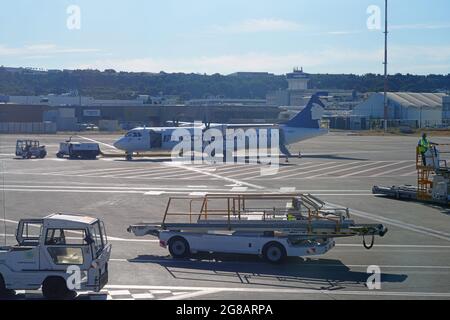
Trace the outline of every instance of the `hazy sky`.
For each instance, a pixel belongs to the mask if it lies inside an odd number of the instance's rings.
[[[383,73],[383,30],[368,30],[367,21],[373,15],[366,13],[370,5],[378,6],[383,10],[384,0],[160,0],[2,0],[0,6],[0,65],[37,67],[49,69],[76,68],[116,69],[126,71],[220,73],[226,74],[238,71],[265,71],[281,74],[288,72],[295,66],[303,66],[309,73]],[[390,73],[450,73],[450,0],[390,0]],[[66,12],[72,4],[80,8],[80,20],[74,11]],[[69,29],[67,25],[68,19],[72,28],[80,21],[80,29]]]

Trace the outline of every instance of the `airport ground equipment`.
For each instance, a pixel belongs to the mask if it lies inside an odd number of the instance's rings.
[[[89,291],[98,292],[108,283],[108,263],[111,251],[111,246],[108,242],[103,222],[98,219],[84,216],[60,214],[53,214],[41,219],[26,219],[19,222],[16,234],[18,245],[6,247],[0,247],[0,294],[5,293],[9,290],[37,290],[41,288],[45,297],[51,299],[73,297],[75,291]],[[81,284],[73,280],[77,277],[70,278],[71,273],[68,268],[74,268],[80,271]],[[78,286],[68,286],[69,281],[72,285],[80,284]]]
[[[418,147],[416,153],[417,186],[404,185],[388,187],[378,186],[373,186],[373,194],[385,196],[401,200],[411,200],[434,203],[444,205],[450,205],[450,169],[446,160],[442,156],[450,154],[450,145],[446,144],[432,145],[424,157],[420,152]]]
[[[69,157],[71,159],[96,159],[101,153],[100,149],[99,144],[95,143],[88,143],[72,142],[70,138],[67,142],[60,143],[60,147],[58,153],[55,155],[59,158]]]
[[[388,230],[381,224],[356,224],[350,217],[349,209],[334,207],[311,195],[303,194],[230,194],[222,195],[213,194],[200,197],[185,197],[169,198],[162,224],[142,223],[129,226],[128,231],[139,237],[149,235],[159,238],[161,247],[168,248],[173,258],[182,258],[199,252],[214,253],[252,254],[264,257],[269,263],[279,263],[289,256],[310,256],[324,254],[335,246],[335,238],[362,236],[364,240],[364,246],[368,249],[372,248],[375,236],[384,236]],[[365,236],[373,238],[369,246],[365,241]]]
[[[17,140],[16,143],[16,149],[15,154],[17,157],[21,157],[24,159],[30,159],[34,157],[35,158],[42,159],[46,157],[47,155],[46,147],[44,145],[40,145],[40,142],[35,140]]]

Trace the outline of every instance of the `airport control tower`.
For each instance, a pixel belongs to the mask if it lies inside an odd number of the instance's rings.
[[[288,88],[289,91],[293,91],[306,90],[308,89],[308,84],[310,80],[309,78],[309,74],[303,72],[303,67],[299,70],[298,68],[294,68],[293,72],[286,75],[289,87]]]

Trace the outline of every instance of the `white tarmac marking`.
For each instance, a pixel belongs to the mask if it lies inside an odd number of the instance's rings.
[[[359,174],[368,172],[381,169],[392,166],[401,164],[406,162],[408,161],[401,161],[399,162],[394,163],[383,165],[384,166],[380,166],[373,168],[371,168],[361,171],[354,172],[346,175],[341,176],[341,178],[345,178],[357,175]]]
[[[144,193],[144,195],[159,196],[165,193],[164,191],[151,191]]]
[[[281,187],[280,189],[280,193],[292,193],[296,192],[296,187]]]
[[[192,192],[188,194],[190,195],[188,196],[197,196],[202,197],[208,194],[205,192]]]
[[[264,187],[249,183],[230,178],[217,174],[205,171],[204,171],[200,169],[189,167],[182,167],[184,169],[199,173],[200,174],[224,180],[233,183],[237,185],[244,185],[252,188],[259,189],[259,190],[264,189]],[[175,164],[171,164],[171,166],[177,167],[181,167]]]
[[[325,172],[317,175],[306,177],[309,179],[317,178],[319,177],[326,176],[326,175],[338,173],[347,171],[352,170],[349,168],[343,168],[345,169],[335,170],[331,172]],[[359,160],[358,162],[354,162],[348,163],[348,165],[352,165],[360,163]],[[357,166],[357,168],[363,167],[361,166]],[[366,166],[365,164],[364,166]]]
[[[130,295],[130,291],[128,290],[112,290],[108,291],[108,293],[110,296],[121,296],[121,295],[125,296]]]
[[[233,192],[244,192],[248,191],[248,187],[234,187],[230,190]]]
[[[294,168],[290,168],[285,170],[281,169],[279,173],[280,176],[279,179],[283,178],[288,177],[290,177],[290,175],[285,175],[291,172],[299,172],[297,171],[308,169],[322,167],[326,165],[334,164],[337,162],[328,162],[326,163],[315,164],[311,166],[302,167],[304,166],[298,166],[294,165]],[[274,178],[277,179],[278,179],[278,178]]]
[[[138,176],[131,176],[128,178],[146,178],[155,176],[159,176],[164,175],[166,178],[166,173],[171,174],[173,173],[171,172],[177,172],[184,173],[186,170],[179,168],[180,169],[174,168],[164,168],[158,167],[158,169],[153,172],[145,174],[142,174]]]
[[[184,287],[162,286],[145,286],[141,285],[139,286],[133,285],[129,286],[125,285],[108,285],[104,288],[109,289],[148,290],[157,289],[190,291],[197,290],[201,292],[221,293],[232,292],[254,293],[297,294],[323,294],[333,296],[345,295],[360,296],[382,296],[405,297],[437,297],[446,298],[450,297],[450,293],[428,292],[396,292],[361,290],[362,291],[348,290],[350,291],[344,290],[339,291],[335,290],[325,290],[303,289],[289,289],[267,288],[255,288],[243,287],[239,288],[227,287]]]
[[[65,171],[59,171],[46,173],[52,175],[54,174],[61,175],[85,174],[85,175],[98,173],[101,172],[105,172],[121,170],[134,170],[137,168],[122,168],[116,167],[118,168],[107,168],[103,169],[97,168],[99,169],[81,169]]]
[[[135,177],[139,177],[141,173],[142,174],[153,173],[155,169],[150,167],[149,168],[141,169],[137,169],[125,171],[119,171],[113,172],[105,176],[113,178],[124,177],[130,177],[130,175],[134,176]]]
[[[218,293],[221,291],[219,290],[209,289],[211,290],[203,290],[196,292],[180,294],[174,295],[174,296],[161,299],[162,300],[180,300],[187,299],[191,298],[198,297],[210,294]]]
[[[128,191],[131,190],[135,190],[143,192],[150,191],[185,191],[190,192],[191,187],[182,187],[178,188],[168,187],[161,187],[157,188],[147,187],[133,187],[129,186],[117,187],[87,186],[66,186],[44,185],[31,186],[29,185],[6,185],[5,188],[23,188],[25,189],[42,188],[57,189],[55,188],[64,189],[85,189],[89,190],[89,189],[112,190],[124,190]],[[230,191],[227,189],[213,189],[206,186],[205,190],[218,191]],[[199,186],[195,188],[200,188]]]
[[[417,170],[407,173],[401,175],[402,177],[413,176],[417,175]]]
[[[311,173],[318,172],[325,170],[327,170],[342,167],[347,166],[352,164],[350,163],[344,163],[346,164],[341,164],[329,167],[311,170],[288,175],[289,176],[283,176],[275,178],[274,180],[278,180],[286,178],[290,178]],[[332,162],[329,164],[334,164],[337,162]],[[350,170],[352,169],[348,169],[346,170]]]
[[[410,164],[410,165],[402,167],[387,171],[385,171],[381,173],[370,176],[371,178],[385,176],[392,173],[406,169],[410,167],[414,167],[417,165],[415,164]]]
[[[140,294],[132,294],[133,299],[154,299],[155,297],[154,298],[153,294],[149,293],[144,293]]]
[[[100,144],[101,145],[107,146],[115,150],[119,151],[121,150],[119,150],[115,147],[112,145],[102,142],[92,139],[78,135],[77,137],[84,139],[88,141],[89,141]]]

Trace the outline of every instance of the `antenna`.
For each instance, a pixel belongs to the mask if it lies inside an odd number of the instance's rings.
[[[6,248],[7,242],[7,238],[6,219],[6,200],[5,193],[6,195],[5,188],[5,172],[4,161],[1,162],[2,174],[2,204],[4,228],[4,244]]]
[[[387,75],[388,67],[388,0],[385,0],[385,32],[384,30],[385,38],[384,63],[384,117],[384,131],[387,132],[388,128],[388,102],[387,98],[388,82],[388,73]]]

